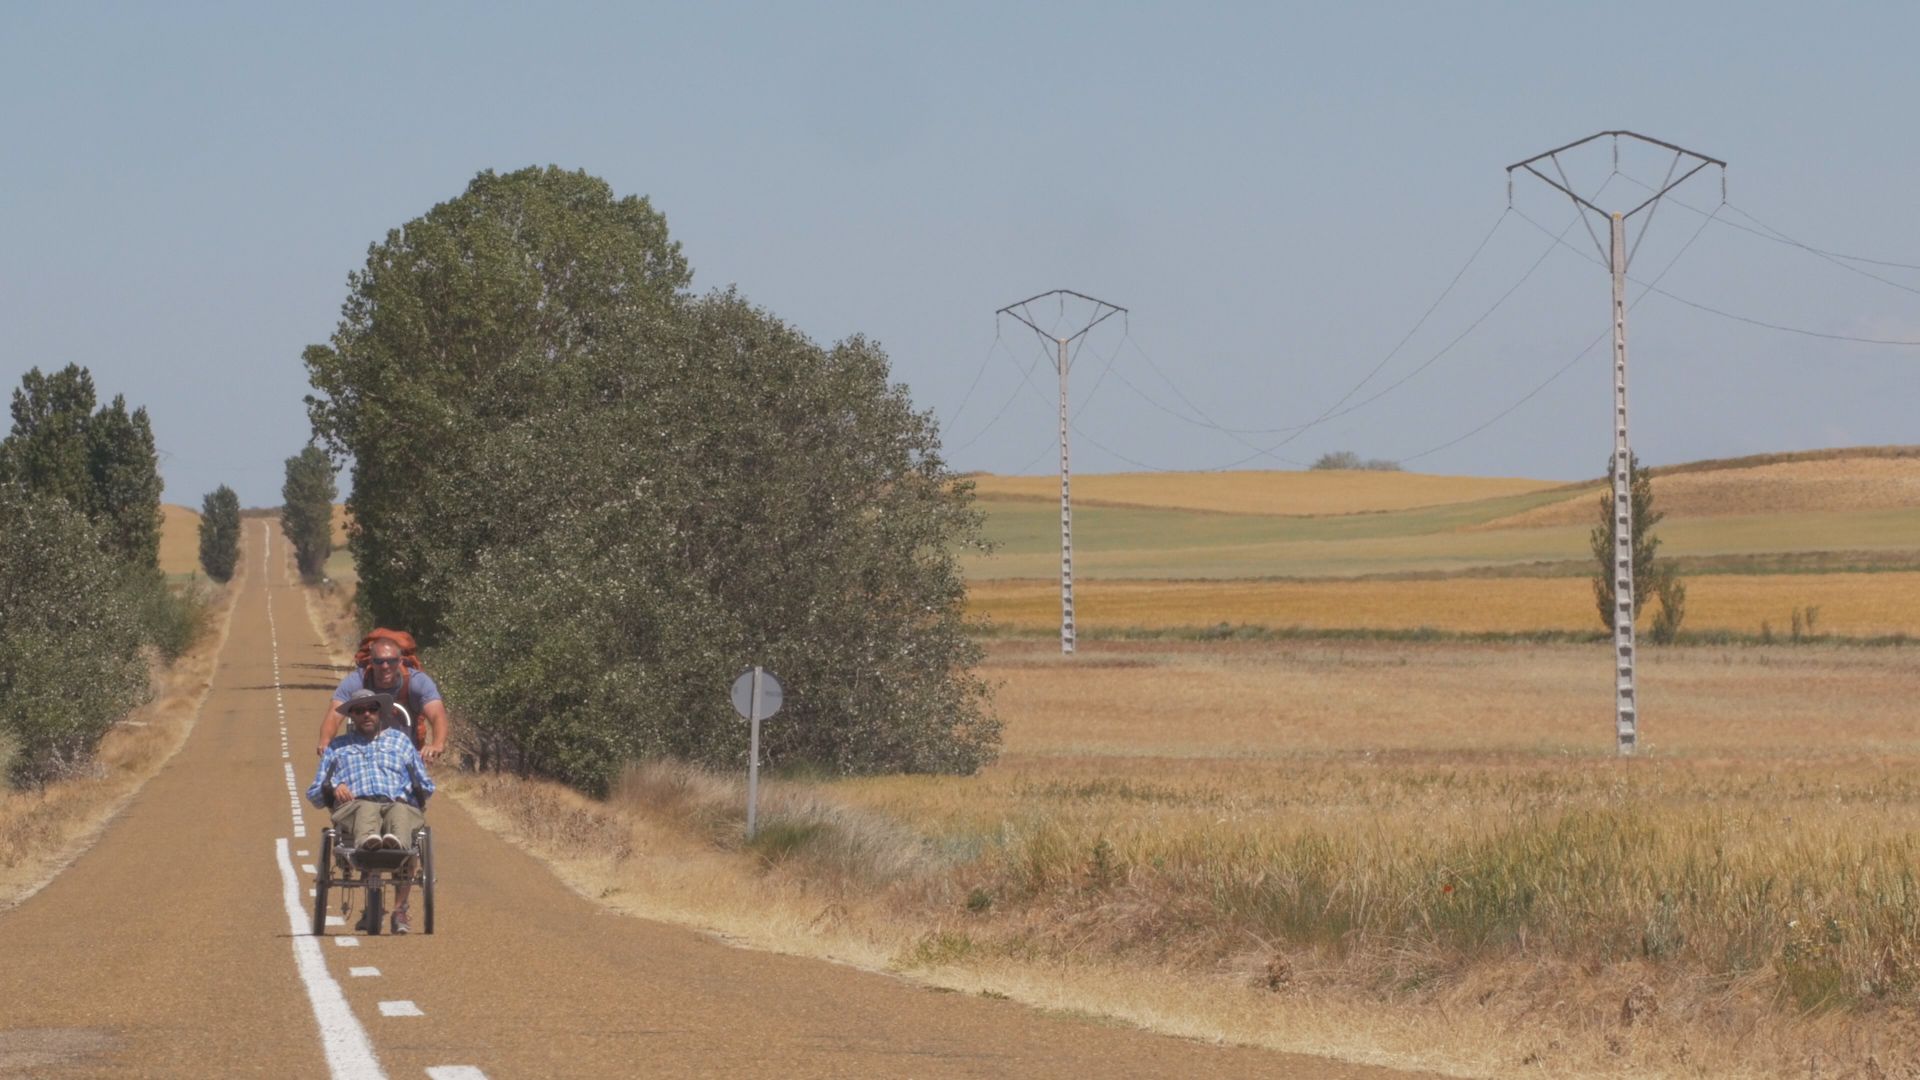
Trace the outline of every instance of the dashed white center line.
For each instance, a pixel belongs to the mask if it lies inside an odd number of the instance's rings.
[[[354,966],[349,968],[349,976],[358,978],[371,977],[376,977],[380,976],[380,971],[377,967],[367,966]]]
[[[384,1076],[366,1032],[352,1012],[339,985],[329,973],[317,940],[307,934],[306,913],[298,897],[296,881],[285,838],[276,840],[276,857],[283,885],[283,902],[292,932],[292,944],[297,969],[304,984],[320,1031],[325,1058],[334,1080],[383,1080]]]
[[[360,943],[357,938],[349,936],[338,936],[330,939],[339,947],[357,947]]]
[[[488,1080],[483,1071],[476,1067],[465,1065],[427,1067],[426,1073],[430,1080]]]
[[[313,864],[302,864],[301,869],[303,872],[309,875],[313,875],[317,874],[317,867]]]
[[[379,1003],[379,1011],[383,1016],[394,1017],[417,1017],[426,1015],[412,1000],[398,1000],[396,1001],[383,1001]]]

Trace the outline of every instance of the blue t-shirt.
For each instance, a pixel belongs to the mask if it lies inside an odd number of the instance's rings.
[[[434,681],[423,672],[409,671],[407,686],[407,697],[410,710],[417,713],[427,704],[442,699]],[[366,687],[362,669],[356,668],[344,677],[334,692],[332,700],[337,703],[344,703],[353,692]]]
[[[409,671],[406,708],[409,715],[403,719],[398,709],[388,710],[383,718],[384,726],[404,731],[411,737],[418,731],[418,718],[426,705],[442,699],[434,681],[423,672]],[[364,687],[363,669],[356,668],[343,678],[333,695],[333,702],[343,704],[352,693]]]

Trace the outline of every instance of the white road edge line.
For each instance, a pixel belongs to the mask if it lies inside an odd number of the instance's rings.
[[[285,838],[276,838],[276,857],[282,880],[284,905],[288,916],[296,966],[309,998],[320,1033],[323,1051],[333,1080],[385,1080],[386,1076],[379,1063],[365,1029],[355,1017],[337,981],[329,974],[317,939],[310,935],[306,910],[300,899],[298,881],[289,857],[289,844]]]

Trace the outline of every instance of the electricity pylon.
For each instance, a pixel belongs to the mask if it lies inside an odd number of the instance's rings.
[[[1069,373],[1071,365],[1069,345],[1115,314],[1126,314],[1126,309],[1071,290],[1060,289],[1042,293],[999,309],[995,316],[1009,315],[1032,329],[1041,339],[1054,345],[1059,385],[1058,425],[1061,521],[1061,644],[1063,655],[1075,652],[1075,633],[1072,566],[1072,515],[1070,486],[1069,426]],[[1072,297],[1095,305],[1085,323],[1072,333],[1063,337],[1036,324],[1024,311],[1027,305],[1051,297]]]
[[[1602,258],[1611,269],[1614,376],[1612,420],[1612,466],[1615,609],[1612,616],[1616,671],[1615,696],[1617,754],[1630,757],[1636,750],[1639,715],[1635,682],[1635,586],[1632,561],[1631,455],[1628,424],[1625,284],[1627,270],[1663,196],[1709,165],[1720,166],[1724,201],[1726,163],[1666,142],[1627,131],[1604,131],[1507,166],[1510,205],[1514,170],[1523,169],[1571,198]],[[1613,138],[1614,169],[1618,170],[1620,137],[1672,151],[1674,158],[1661,185],[1649,197],[1626,212],[1607,211],[1575,192],[1559,159],[1560,154],[1605,137]],[[1626,222],[1643,210],[1648,213],[1631,248],[1626,243]],[[1602,247],[1588,213],[1598,214],[1609,223],[1610,241]],[[1550,160],[1559,179],[1544,174],[1535,164]],[[1674,174],[1683,162],[1692,166],[1675,180]]]

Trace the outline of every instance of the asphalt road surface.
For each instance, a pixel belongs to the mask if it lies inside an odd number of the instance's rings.
[[[737,949],[691,931],[612,914],[571,893],[538,862],[477,826],[459,807],[444,799],[431,806],[438,866],[436,934],[410,936],[353,936],[342,926],[317,939],[308,933],[311,872],[325,818],[300,799],[312,776],[317,719],[337,678],[265,522],[245,521],[245,570],[211,695],[185,747],[128,805],[90,850],[29,900],[0,914],[0,1076],[67,1077],[568,1077],[1287,1077],[1352,1080],[1408,1074],[1158,1036],[1123,1027],[1045,1014],[1005,1001],[942,992],[829,963]]]

